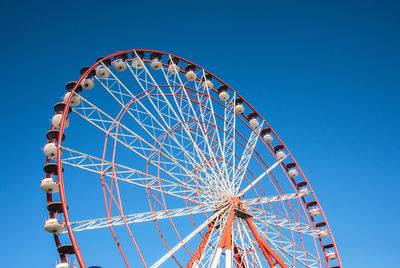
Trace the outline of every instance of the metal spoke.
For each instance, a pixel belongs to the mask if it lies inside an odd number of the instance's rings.
[[[111,169],[114,167],[116,172],[115,177],[117,180],[139,186],[145,189],[151,189],[163,192],[163,193],[195,203],[199,203],[199,201],[193,198],[199,193],[204,196],[204,203],[208,203],[213,202],[207,198],[208,193],[196,187],[196,185],[191,185],[177,179],[173,181],[146,173],[130,167],[106,160],[68,148],[63,147],[63,152],[68,152],[69,156],[62,159],[63,164],[64,164],[111,178],[113,177]],[[157,182],[161,182],[161,189]],[[104,171],[100,170],[102,165]]]
[[[286,240],[285,242],[279,241],[275,241],[264,233],[261,228],[260,228],[256,225],[257,230],[263,238],[270,242],[272,246],[280,252],[285,254],[281,254],[290,264],[290,261],[287,256],[288,256],[294,259],[298,262],[302,264],[307,267],[314,267],[314,265],[322,266],[326,266],[325,264],[321,262],[318,258],[314,256],[303,248],[302,248],[295,243],[290,239],[283,235],[275,229],[273,227],[269,226],[269,228],[276,232],[276,236],[278,236]],[[303,254],[303,256],[294,256],[293,252],[294,251],[289,249],[292,248],[298,248]],[[310,258],[313,263],[310,263],[310,259],[308,264],[306,263],[307,257]],[[279,243],[283,243],[287,245],[286,247],[279,246]],[[296,266],[294,262],[293,264],[290,265]]]
[[[206,150],[201,150],[197,144],[197,142],[193,140],[193,145],[195,146],[196,152],[202,156],[200,157],[207,159],[205,155],[207,152],[210,156],[210,159],[213,161],[214,165],[218,170],[218,175],[214,170],[214,168],[210,167],[210,163],[207,161],[207,165],[209,166],[214,178],[213,182],[217,184],[217,185],[222,183],[225,191],[227,191],[227,183],[225,179],[221,178],[222,173],[213,151],[208,140],[208,137],[204,130],[205,128],[204,121],[204,115],[201,111],[200,116],[202,120],[200,120],[195,110],[191,101],[189,101],[191,98],[187,91],[187,87],[185,85],[182,81],[177,71],[176,73],[174,81],[171,81],[165,73],[163,72],[172,94],[174,97],[175,105],[177,106],[182,118],[184,118],[183,111],[184,111],[183,107],[187,105],[188,112],[185,114],[192,119],[198,126],[202,135],[202,140],[205,144]],[[170,84],[178,85],[183,95],[187,100],[185,104],[183,102],[184,98],[181,98],[181,101],[179,102],[174,91],[174,87]],[[199,107],[201,107],[201,103],[197,93],[197,100],[199,103]],[[216,123],[214,123],[214,128],[217,129]],[[195,90],[200,90],[197,86]],[[208,96],[204,92],[203,96]]]
[[[154,151],[162,155],[170,161],[170,162],[163,161],[164,164],[168,164],[171,170],[178,167],[181,170],[194,181],[202,181],[204,184],[204,188],[211,196],[215,195],[211,192],[215,192],[213,185],[206,181],[201,177],[196,175],[178,162],[174,156],[172,155],[161,145],[161,149],[155,147],[142,138],[142,137],[119,122],[117,122],[109,115],[88,101],[82,98],[81,104],[85,102],[91,107],[86,107],[80,110],[76,108],[73,111],[81,117],[114,139],[119,143],[154,166],[168,174],[176,180],[181,181],[175,177],[177,176],[172,176],[170,171],[163,168],[151,157],[150,152]],[[108,130],[113,127],[114,124],[119,126],[119,136],[115,135]],[[110,125],[107,129],[106,124]],[[139,152],[140,148],[143,152]]]
[[[244,150],[238,166],[237,170],[235,170],[234,177],[233,176],[234,183],[237,183],[237,187],[235,193],[236,194],[240,191],[240,187],[245,174],[249,163],[256,145],[259,138],[259,134],[262,128],[263,124],[263,122],[261,122],[257,128],[253,131],[252,132]],[[244,190],[242,194],[245,192]]]
[[[292,193],[288,194],[272,196],[258,197],[259,198],[245,199],[243,200],[243,204],[247,205],[248,206],[252,206],[261,204],[265,204],[282,201],[290,200],[299,198],[299,195],[296,193]]]
[[[256,241],[252,238],[251,237],[248,231],[247,227],[242,221],[238,221],[241,226],[241,230],[243,231],[248,242],[247,248],[251,249],[251,253],[254,254],[255,259],[260,267],[263,267],[260,259],[257,253],[259,247]]]
[[[159,122],[157,120],[153,114],[142,104],[113,73],[110,69],[108,69],[113,76],[121,87],[125,89],[138,104],[144,109],[145,113],[149,115],[159,126],[164,132],[171,136],[176,143],[179,147],[179,148],[191,161],[192,166],[201,166],[200,164],[196,163],[191,154],[179,143],[175,137],[175,134],[170,134],[174,132],[169,131]],[[206,187],[217,186],[218,180],[210,178],[210,176],[207,176],[207,172],[203,169],[201,169],[206,175],[205,179],[212,181],[210,182],[206,182],[202,180]],[[131,115],[136,121],[140,125],[146,130],[151,137],[153,135],[145,128],[151,125],[147,125],[143,126],[142,122],[137,118],[130,112],[131,108],[127,108],[127,113]],[[132,71],[131,67],[128,66],[129,69],[147,96],[148,96],[147,90],[141,83],[141,81],[136,74]],[[168,103],[168,109],[176,115],[176,112],[171,107],[163,92],[157,87],[155,87],[159,89],[160,94],[164,96],[165,100],[164,101],[167,106]],[[183,126],[186,132],[189,133],[187,123],[180,120],[178,116],[176,116],[177,123]],[[111,91],[100,81],[100,82],[107,91],[117,99]],[[202,161],[207,163],[207,160],[204,155],[199,156]],[[151,100],[151,97],[149,99],[153,105],[157,110],[159,115],[163,114],[159,111]],[[217,176],[212,167],[209,168],[214,174],[213,178]],[[161,118],[168,128],[168,125],[165,120],[161,117]],[[158,141],[154,137],[153,138],[157,143]],[[196,145],[196,143],[192,140],[193,144]],[[121,107],[124,104],[120,103]],[[190,134],[187,135],[191,138]],[[147,70],[146,73],[150,73]],[[197,150],[198,153],[201,150]],[[107,67],[104,65],[105,68],[109,68]]]
[[[181,248],[196,235],[203,229],[207,226],[215,219],[225,211],[228,207],[225,208],[220,210],[214,214],[204,222],[190,234],[177,244],[175,247],[168,251],[168,253],[166,254],[151,266],[151,268],[155,268],[160,266],[162,264],[174,254]]]
[[[223,139],[222,156],[224,160],[223,162],[222,169],[226,172],[228,178],[234,177],[235,167],[235,159],[236,161],[235,153],[235,149],[236,139],[235,141],[236,133],[236,115],[235,111],[234,102],[236,98],[236,93],[234,93],[232,99],[225,102],[224,113]],[[233,179],[231,179],[231,191],[233,192],[235,187],[235,183]],[[232,163],[229,169],[227,163]]]
[[[172,126],[167,124],[159,109],[156,108],[158,114],[164,124],[158,121],[156,117],[136,96],[131,93],[128,89],[115,75],[110,69],[108,69],[116,81],[118,86],[120,90],[121,87],[126,90],[131,98],[128,103],[124,103],[117,98],[116,94],[122,95],[121,91],[116,92],[107,87],[102,81],[98,79],[100,83],[106,90],[120,105],[126,112],[130,117],[134,119],[137,124],[145,131],[154,142],[161,146],[159,141],[156,137],[156,131],[160,137],[162,135],[167,135],[171,136],[173,140],[177,145],[177,146],[185,155],[190,157],[188,158],[192,162],[184,163],[186,167],[191,166],[191,167],[199,165],[193,158],[190,152],[187,151],[183,145],[178,142],[175,136],[171,130]],[[146,89],[143,87],[138,78],[136,78],[141,86],[145,94],[154,106],[155,107],[154,103],[152,102]],[[173,148],[173,145],[169,144],[167,145]],[[136,112],[136,116],[132,114]],[[133,104],[134,108],[131,108]],[[155,127],[156,124],[159,127]],[[152,132],[148,131],[152,129]],[[170,119],[172,117],[167,117]]]
[[[255,180],[238,194],[237,196],[240,197],[242,196],[248,191],[252,188],[253,188],[255,184],[256,184],[264,177],[269,173],[285,159],[288,155],[284,158],[282,159],[273,164],[268,170],[263,173]],[[240,187],[239,185],[238,190]]]
[[[74,232],[81,231],[91,230],[96,229],[112,226],[125,225],[123,219],[125,219],[126,223],[129,224],[147,222],[156,220],[173,218],[178,217],[203,213],[210,212],[214,211],[216,208],[214,204],[209,205],[201,205],[192,207],[188,207],[176,209],[166,209],[161,211],[147,212],[132,214],[116,216],[112,217],[70,222],[70,224]]]
[[[311,226],[307,224],[296,221],[292,219],[288,218],[263,210],[263,209],[251,207],[252,211],[253,218],[260,220],[255,224],[271,226],[276,226],[277,228],[281,228],[313,237],[317,237],[317,231]],[[263,215],[264,219],[259,218]]]

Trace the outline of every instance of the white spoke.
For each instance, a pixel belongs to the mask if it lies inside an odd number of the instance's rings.
[[[206,127],[202,121],[204,121],[204,114],[200,113],[201,120],[200,120],[190,100],[191,98],[188,93],[186,87],[182,81],[180,77],[178,72],[176,72],[175,79],[174,81],[169,80],[163,69],[164,76],[174,97],[175,104],[178,108],[178,112],[180,113],[182,118],[185,118],[183,112],[185,110],[189,110],[186,114],[189,119],[195,121],[199,128],[202,135],[201,141],[204,142],[206,150],[201,150],[198,145],[198,142],[192,139],[196,151],[209,167],[211,171],[213,176],[212,181],[217,185],[223,184],[221,190],[227,192],[227,187],[226,180],[221,179],[220,176],[223,174],[220,169],[213,150],[210,145],[208,137],[204,130]],[[182,92],[183,96],[179,101],[176,97],[176,92],[174,92],[175,87],[170,86],[172,82],[175,85],[179,85],[179,89]],[[213,167],[211,167],[207,157],[206,158],[206,153],[210,156],[209,158],[213,161],[214,165],[218,170],[218,175],[215,171]],[[203,108],[200,100],[198,94],[196,94],[200,109]],[[210,123],[210,125],[213,125],[216,130],[218,125]],[[187,102],[183,102],[184,98],[186,98]],[[195,88],[199,91],[199,86]],[[208,96],[204,92],[203,96]],[[190,120],[184,120],[185,122]],[[188,136],[193,137],[189,134]],[[185,125],[187,124],[183,123]]]
[[[158,121],[155,115],[154,116],[139,99],[129,91],[125,85],[118,79],[110,69],[108,69],[113,76],[116,80],[119,87],[121,87],[126,90],[131,98],[128,102],[124,103],[118,100],[117,96],[114,94],[123,94],[120,92],[114,92],[109,89],[106,85],[99,80],[101,84],[107,91],[121,106],[135,121],[138,125],[142,127],[152,139],[154,141],[161,146],[158,139],[156,137],[156,132],[158,132],[158,136],[165,135],[170,135],[179,148],[188,158],[192,162],[184,162],[186,168],[196,166],[200,163],[195,162],[190,152],[187,151],[184,146],[179,143],[176,138],[175,135],[171,134],[171,124],[168,124],[162,115],[166,113],[162,113],[154,104],[150,96],[147,91],[140,82],[141,80],[135,76],[137,81],[157,112],[158,117],[162,120],[164,124]],[[135,107],[131,108],[131,103],[134,99],[133,106]],[[170,122],[172,117],[167,116]],[[171,144],[167,144],[172,148],[174,146]],[[161,147],[165,150],[165,145]],[[148,131],[152,129],[152,133]],[[159,126],[156,129],[155,125]],[[130,66],[129,68],[132,72]],[[136,115],[132,114],[135,113]]]
[[[198,157],[200,161],[200,163],[197,162],[195,161],[195,157],[194,153],[188,152],[182,145],[180,148],[191,161],[193,163],[193,167],[198,167],[202,170],[205,175],[205,177],[209,182],[204,184],[209,186],[213,183],[216,183],[216,180],[208,174],[207,170],[200,164],[201,163],[206,163],[211,171],[215,175],[213,168],[208,164],[208,161],[204,154],[201,154],[201,149],[199,149],[197,142],[193,138],[193,132],[189,131],[190,126],[186,121],[182,120],[166,97],[163,91],[157,86],[158,94],[155,95],[162,95],[163,99],[161,100],[157,98],[157,103],[164,102],[169,114],[171,113],[174,114],[173,120],[177,120],[176,121],[178,125],[182,126],[187,136],[185,137],[182,136],[182,139],[187,139],[191,142],[191,146],[195,147],[195,152]],[[138,75],[134,73],[130,66],[129,69],[137,81],[140,85],[143,91],[148,95],[145,88],[140,81]],[[177,140],[176,136],[180,136],[173,132],[171,133],[168,132],[169,134],[178,145],[179,143]],[[160,115],[163,114],[156,106],[149,96],[148,98],[151,102]],[[176,98],[174,92],[170,86],[170,89],[176,104]],[[154,80],[151,75],[145,66],[146,74]],[[178,108],[178,112],[182,113],[181,112]],[[170,120],[173,117],[169,117]],[[182,119],[183,117],[181,113]]]
[[[210,256],[210,261],[212,260],[211,265],[210,263],[210,268],[214,268],[219,264],[221,255],[222,253],[222,248],[219,247],[220,244],[227,225],[227,221],[229,216],[232,212],[232,208],[230,209],[229,209],[225,216],[223,220],[223,224],[221,224],[220,230],[223,230],[218,240],[217,246],[216,246],[214,251],[211,257]]]
[[[208,203],[212,201],[206,198],[208,193],[200,189],[196,188],[196,185],[190,185],[178,180],[171,181],[161,177],[156,176],[119,164],[80,152],[69,148],[63,147],[64,154],[68,152],[69,156],[62,159],[63,164],[64,164],[111,178],[113,177],[112,168],[115,170],[115,177],[117,180],[132,184],[143,188],[144,189],[151,189],[192,202],[199,203],[199,201],[195,198],[198,193],[202,194],[205,198],[203,203]],[[160,185],[156,184],[161,181]]]
[[[154,264],[150,268],[155,268],[160,266],[162,264],[174,254],[181,248],[196,235],[203,229],[207,226],[215,219],[224,212],[227,208],[220,210],[213,215],[209,218],[195,230],[181,241],[173,248],[170,250]]]
[[[117,122],[109,115],[83,98],[82,99],[81,104],[85,102],[91,107],[86,107],[79,109],[75,108],[73,111],[87,121],[114,139],[119,143],[154,166],[168,174],[177,181],[181,181],[177,177],[172,175],[171,171],[177,168],[190,177],[192,182],[201,181],[204,183],[204,188],[211,196],[215,196],[213,188],[215,187],[203,179],[203,178],[196,175],[178,162],[174,156],[161,145],[161,149],[155,147],[142,138],[141,135],[134,132],[119,122]],[[167,158],[162,164],[167,165],[168,169],[163,168],[153,159],[156,154],[150,155],[154,151]],[[118,125],[119,127],[119,132],[118,136],[112,133],[109,129]],[[172,161],[167,163],[166,160]],[[106,127],[108,123],[109,127]],[[139,151],[141,148],[142,152]]]
[[[103,218],[80,221],[70,222],[71,227],[74,232],[83,231],[121,225],[128,224],[138,223],[152,221],[156,220],[173,218],[178,217],[203,213],[210,212],[216,209],[215,205],[211,205],[201,206],[197,206],[191,207],[150,212],[139,213],[126,215],[115,216],[107,218]]]
[[[203,253],[198,261],[193,264],[194,265],[190,268],[207,267],[210,265],[214,252],[214,249],[217,248],[220,241],[221,236],[219,232],[217,230],[213,229],[212,233],[211,233],[209,241],[206,245]],[[224,213],[223,213],[220,218],[224,217]],[[217,220],[215,224],[218,224]],[[223,224],[222,223],[221,220],[219,223]],[[219,230],[221,229],[220,227]]]
[[[259,137],[259,134],[262,128],[264,122],[261,122],[257,128],[253,131],[252,132],[244,150],[238,166],[237,170],[235,170],[234,177],[233,176],[234,183],[237,183],[237,187],[235,193],[236,194],[240,191],[240,187],[243,179],[247,170],[248,166]]]
[[[103,67],[108,69],[111,74],[121,87],[125,89],[135,100],[135,105],[137,102],[142,109],[143,109],[145,114],[151,117],[152,122],[156,123],[164,132],[169,134],[170,136],[180,148],[184,153],[192,162],[192,166],[196,166],[200,164],[197,163],[193,164],[194,160],[190,153],[186,151],[184,147],[178,142],[175,136],[168,131],[170,127],[162,115],[163,114],[156,106],[149,96],[147,92],[147,80],[145,80],[146,84],[145,88],[140,81],[144,80],[139,79],[137,75],[133,72],[130,66],[128,66],[129,69],[134,76],[136,80],[146,94],[153,107],[157,110],[157,113],[163,122],[165,124],[161,124],[149,110],[130,92],[127,88],[115,75],[107,66],[103,65]],[[156,87],[159,91],[164,97],[164,102],[169,111],[175,114],[175,119],[178,119],[178,123],[179,123],[183,126],[187,133],[189,133],[186,123],[182,123],[174,110],[171,105],[166,98],[164,94],[155,82],[154,79],[148,71],[144,63],[142,62],[145,72],[152,80],[152,85],[156,85]],[[129,108],[127,111],[136,122],[141,125],[151,138],[152,137],[158,144],[158,140],[145,128],[150,126],[148,125],[143,126],[139,119],[132,114]],[[199,179],[204,183],[206,187],[215,188],[215,181],[212,183],[207,182],[201,178]],[[113,95],[109,89],[102,83],[103,87],[105,87],[108,92]],[[214,174],[215,179],[216,177],[215,173],[211,167],[211,170]],[[206,160],[204,154],[202,159]],[[158,103],[161,101],[157,98]],[[190,133],[188,136],[191,138]],[[165,151],[164,147],[162,147]],[[188,168],[186,165],[186,169]],[[167,128],[166,130],[165,125]],[[115,100],[116,99],[114,95]],[[171,117],[168,118],[171,119]]]
[[[184,125],[177,113],[168,100],[164,93],[157,84],[145,65],[144,64],[144,69],[147,76],[151,78],[152,85],[155,85],[157,90],[158,90],[158,94],[152,94],[156,96],[151,96],[148,92],[148,87],[149,81],[145,80],[145,86],[142,85],[143,80],[139,78],[139,75],[133,71],[131,67],[128,65],[129,70],[136,80],[152,105],[163,122],[167,127],[167,129],[171,129],[173,124],[171,122],[182,125],[189,137],[190,134],[187,128],[187,124]],[[186,151],[184,146],[179,142],[174,132],[170,132],[165,130],[168,134],[178,146],[180,150],[182,150],[187,158],[191,161],[193,167],[201,165],[194,159],[193,154],[188,151]],[[160,94],[164,99],[157,98]],[[155,98],[156,103],[157,104],[151,99]],[[158,107],[163,104],[165,106]],[[171,114],[175,115],[172,118]],[[166,116],[167,120],[164,118]],[[149,110],[146,111],[149,112]]]
[[[277,228],[281,228],[313,237],[317,237],[317,230],[311,226],[307,224],[288,218],[281,216],[275,214],[258,208],[251,207],[252,211],[252,216],[256,219],[258,219],[258,222],[255,222],[255,224],[271,226],[276,226]],[[263,217],[264,219],[259,218]]]
[[[238,221],[239,223],[240,225],[241,223],[242,228],[241,228],[244,232],[246,238],[248,242],[247,248],[251,249],[251,253],[254,254],[254,257],[257,262],[260,268],[261,267],[262,267],[261,261],[259,257],[258,256],[257,252],[259,247],[256,241],[253,240],[255,239],[252,239],[249,233],[247,228],[242,221]]]
[[[319,261],[317,257],[314,256],[300,247],[290,239],[283,235],[277,230],[270,226],[268,227],[275,232],[275,235],[271,235],[267,236],[262,230],[263,229],[255,225],[257,230],[261,236],[265,239],[276,249],[281,253],[285,253],[281,255],[286,259],[287,262],[291,263],[292,266],[296,266],[296,264],[290,261],[287,256],[291,257],[291,258],[307,267],[316,267],[313,265],[320,265],[327,266]],[[295,256],[292,248],[298,248],[302,255]],[[285,245],[280,247],[279,244]],[[308,258],[308,265],[306,262]],[[283,238],[286,241],[282,241]]]
[[[269,173],[285,159],[290,155],[287,155],[282,159],[273,164],[268,170],[263,173],[255,180],[244,189],[236,196],[240,197],[244,195],[244,194],[252,188],[253,188],[255,184],[256,184],[264,177]],[[240,188],[239,186],[238,189]]]
[[[236,98],[236,93],[234,93],[231,100],[225,102],[224,115],[223,140],[223,148],[221,153],[224,160],[222,165],[222,169],[226,172],[228,178],[234,177],[235,167],[235,147],[236,139],[235,141],[236,133],[236,115],[235,111],[234,102]],[[234,182],[231,178],[231,190],[233,194],[234,188]],[[228,169],[228,163],[231,163],[231,165]]]
[[[242,203],[248,206],[252,206],[261,204],[265,204],[282,201],[290,200],[299,198],[299,195],[296,193],[292,193],[288,194],[280,195],[266,197],[262,197],[249,199],[244,199]]]
[[[202,84],[196,81],[195,82],[195,86],[197,91],[202,93],[206,97],[204,102],[204,98],[202,99],[199,94],[196,94],[197,100],[200,104],[205,103],[204,105],[199,105],[200,111],[201,109],[200,116],[201,121],[198,120],[196,113],[194,115],[198,122],[203,122],[202,124],[203,128],[201,129],[206,129],[205,122],[214,127],[214,133],[213,138],[216,138],[217,140],[219,151],[220,153],[222,150],[221,145],[221,141],[219,135],[217,123],[215,118],[214,111],[209,92],[210,89],[208,88],[207,83],[203,84],[207,86],[200,85]],[[224,183],[226,188],[228,184],[226,174],[222,171],[217,161],[215,149],[211,148],[210,142],[205,134],[204,134],[207,147],[217,169],[221,177],[220,178]],[[202,69],[202,76],[205,77],[205,73]],[[206,116],[206,115],[208,115],[208,121]],[[209,111],[207,113],[207,107]]]
[[[248,267],[248,252],[246,248],[247,246],[245,242],[244,243],[244,238],[243,233],[244,233],[241,229],[241,227],[240,220],[236,219],[233,226],[238,230],[235,233],[237,234],[237,238],[233,240],[235,241],[237,245],[241,245],[240,249],[241,249],[244,254],[242,256],[242,262],[246,265],[243,267]]]

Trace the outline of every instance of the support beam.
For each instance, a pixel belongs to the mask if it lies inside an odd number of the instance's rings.
[[[235,216],[235,212],[234,207],[231,212],[230,216],[228,220],[225,232],[225,248],[226,246],[225,253],[225,267],[228,268],[232,268],[232,224]]]
[[[162,264],[174,254],[181,248],[190,240],[203,229],[213,221],[227,209],[223,208],[214,214],[201,225],[195,230],[185,238],[178,243],[175,247],[170,250],[154,264],[150,267],[152,268],[156,268],[160,266]]]
[[[235,244],[234,249],[234,256],[236,260],[237,264],[237,268],[243,268],[247,266],[244,265],[244,261],[243,256],[238,250],[238,248]]]
[[[238,203],[238,198],[234,203],[232,207],[223,233],[222,236],[220,243],[212,262],[210,268],[215,268],[218,266],[223,249],[225,246],[226,251],[225,258],[225,265],[227,268],[231,268],[232,266],[232,232],[231,234],[232,225],[235,215],[235,208],[237,207]]]
[[[223,249],[219,247],[216,252],[216,254],[215,254],[212,262],[210,266],[210,268],[216,268],[218,266],[222,252]]]
[[[246,221],[249,227],[260,247],[270,266],[271,267],[275,267],[275,264],[279,264],[282,268],[287,268],[287,266],[282,260],[268,245],[261,237],[258,233],[253,222],[251,218],[247,218]],[[275,262],[271,259],[274,258]]]
[[[214,227],[215,219],[214,221],[210,223],[205,235],[202,240],[199,246],[195,252],[192,256],[190,260],[186,266],[186,268],[198,267],[198,265],[197,263],[201,258],[205,248],[208,242]]]

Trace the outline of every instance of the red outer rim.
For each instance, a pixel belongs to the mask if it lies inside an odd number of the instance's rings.
[[[247,106],[257,114],[260,119],[264,121],[266,125],[270,128],[277,139],[284,147],[289,154],[291,159],[296,165],[300,173],[306,181],[308,186],[311,191],[315,201],[316,201],[329,232],[337,257],[340,268],[342,266],[338,250],[328,222],[315,194],[304,173],[301,168],[279,136],[277,134],[264,118],[237,92],[222,80],[210,72],[198,65],[181,57],[168,53],[156,50],[146,49],[128,49],[130,50],[125,50],[114,53],[102,58],[101,60],[105,60],[119,55],[136,51],[154,53],[154,52],[173,57],[193,65],[203,70],[221,83],[229,88],[232,92],[236,93],[237,97],[241,98]],[[68,99],[62,115],[61,123],[57,140],[57,166],[60,200],[62,204],[63,213],[69,236],[79,264],[82,268],[86,268],[86,266],[74,234],[69,223],[69,217],[67,208],[67,204],[63,180],[61,150],[62,137],[64,133],[64,128],[65,122],[72,99],[73,94],[71,94]],[[90,67],[85,73],[81,75],[75,86],[71,92],[74,92],[83,79],[100,63],[98,61]],[[322,249],[324,244],[321,238],[319,239]],[[310,217],[314,225],[314,228],[316,228],[314,219]],[[306,205],[306,201],[302,197],[304,205]],[[213,88],[212,90],[218,94],[217,90]],[[326,255],[324,250],[322,250],[324,254],[326,260]],[[272,150],[272,145],[268,145]],[[55,236],[56,242],[59,240]],[[306,207],[308,212],[310,208]],[[63,259],[62,255],[60,259]]]

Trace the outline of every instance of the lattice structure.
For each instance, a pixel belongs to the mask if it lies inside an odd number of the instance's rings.
[[[49,215],[45,225],[46,231],[53,233],[61,261],[57,267],[69,267],[75,262],[86,268],[85,250],[92,245],[99,254],[96,258],[101,266],[102,258],[118,263],[118,259],[128,267],[281,267],[341,267],[339,255],[327,220],[307,179],[288,149],[266,121],[240,94],[220,79],[202,67],[175,55],[153,50],[138,49],[118,52],[99,59],[90,67],[83,68],[79,79],[66,85],[67,92],[62,101],[54,106],[55,113],[44,150],[46,160],[41,188],[46,193]],[[113,243],[85,243],[85,236],[99,231],[99,238]],[[108,229],[108,237],[101,238],[103,229]],[[104,200],[104,204],[98,204],[99,197]]]

